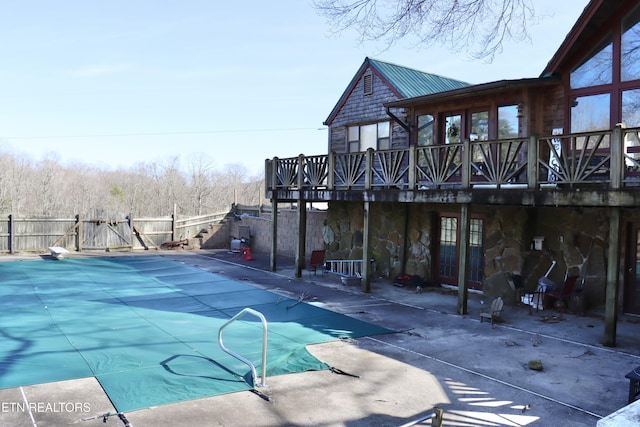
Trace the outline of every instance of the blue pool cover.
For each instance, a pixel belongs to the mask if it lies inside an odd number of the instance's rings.
[[[218,343],[218,329],[244,308],[249,307],[262,313],[268,322],[267,376],[329,368],[306,351],[306,345],[332,341],[343,337],[354,338],[392,331],[217,275],[158,256],[128,256],[122,257],[4,262],[0,266],[0,389],[95,376],[117,410],[122,412],[193,399],[251,389],[250,369],[247,365],[222,351]],[[258,318],[247,315],[225,328],[223,337],[225,346],[253,362],[261,375],[262,324]]]

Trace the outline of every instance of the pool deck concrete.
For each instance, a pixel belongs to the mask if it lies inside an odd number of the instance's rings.
[[[343,286],[337,276],[304,273],[302,278],[295,278],[293,260],[279,258],[277,272],[269,272],[268,256],[254,253],[255,261],[246,261],[224,250],[212,251],[152,251],[141,254],[70,254],[69,257],[158,255],[241,281],[397,331],[396,333],[310,346],[309,351],[337,370],[310,372],[270,377],[256,393],[242,392],[160,406],[116,415],[115,410],[95,379],[89,378],[0,390],[0,425],[15,426],[109,425],[154,426],[399,426],[424,415],[435,406],[444,409],[444,426],[595,426],[599,420],[627,405],[629,384],[624,375],[640,365],[640,318],[622,315],[617,320],[617,348],[602,347],[604,328],[601,313],[593,313],[580,316],[548,310],[530,313],[527,306],[507,305],[498,324],[480,323],[479,313],[492,299],[470,292],[467,315],[457,315],[457,297],[453,291],[440,288],[427,288],[421,294],[412,289],[394,286],[389,279],[375,279],[370,293],[362,293],[359,287]],[[0,256],[0,261],[38,258],[34,256]],[[543,371],[529,369],[528,362],[539,359]]]

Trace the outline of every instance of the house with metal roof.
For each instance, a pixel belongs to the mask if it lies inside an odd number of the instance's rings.
[[[330,128],[327,154],[266,161],[265,178],[268,195],[277,213],[278,202],[295,202],[298,206],[299,239],[297,257],[297,275],[303,270],[307,202],[328,202],[325,248],[329,258],[362,261],[362,290],[369,293],[372,277],[391,280],[397,275],[416,275],[431,283],[457,288],[459,314],[466,314],[468,292],[475,291],[513,303],[532,304],[532,295],[539,299],[534,308],[603,312],[605,320],[604,345],[615,346],[618,312],[640,316],[640,6],[636,0],[591,0],[539,77],[469,85],[429,74],[409,85],[405,77],[421,73],[367,59],[353,79],[325,122]],[[408,88],[418,82],[426,83],[420,95]]]
[[[421,96],[468,86],[468,83],[373,59],[367,57],[354,76],[324,123],[329,127],[329,152],[350,152],[365,151],[370,147],[374,149],[385,149],[409,146],[403,117],[396,117],[392,120],[393,114],[385,108],[384,103]]]

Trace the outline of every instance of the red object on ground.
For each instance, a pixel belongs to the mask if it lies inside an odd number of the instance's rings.
[[[254,259],[256,258],[252,257],[250,248],[244,248],[243,253],[243,257],[242,259],[247,261],[256,260]]]

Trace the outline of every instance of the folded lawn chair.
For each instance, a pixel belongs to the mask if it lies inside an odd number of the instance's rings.
[[[570,276],[566,277],[563,285],[559,289],[549,290],[544,295],[551,300],[553,304],[553,306],[563,308],[568,305],[568,299],[574,291],[578,276]]]

